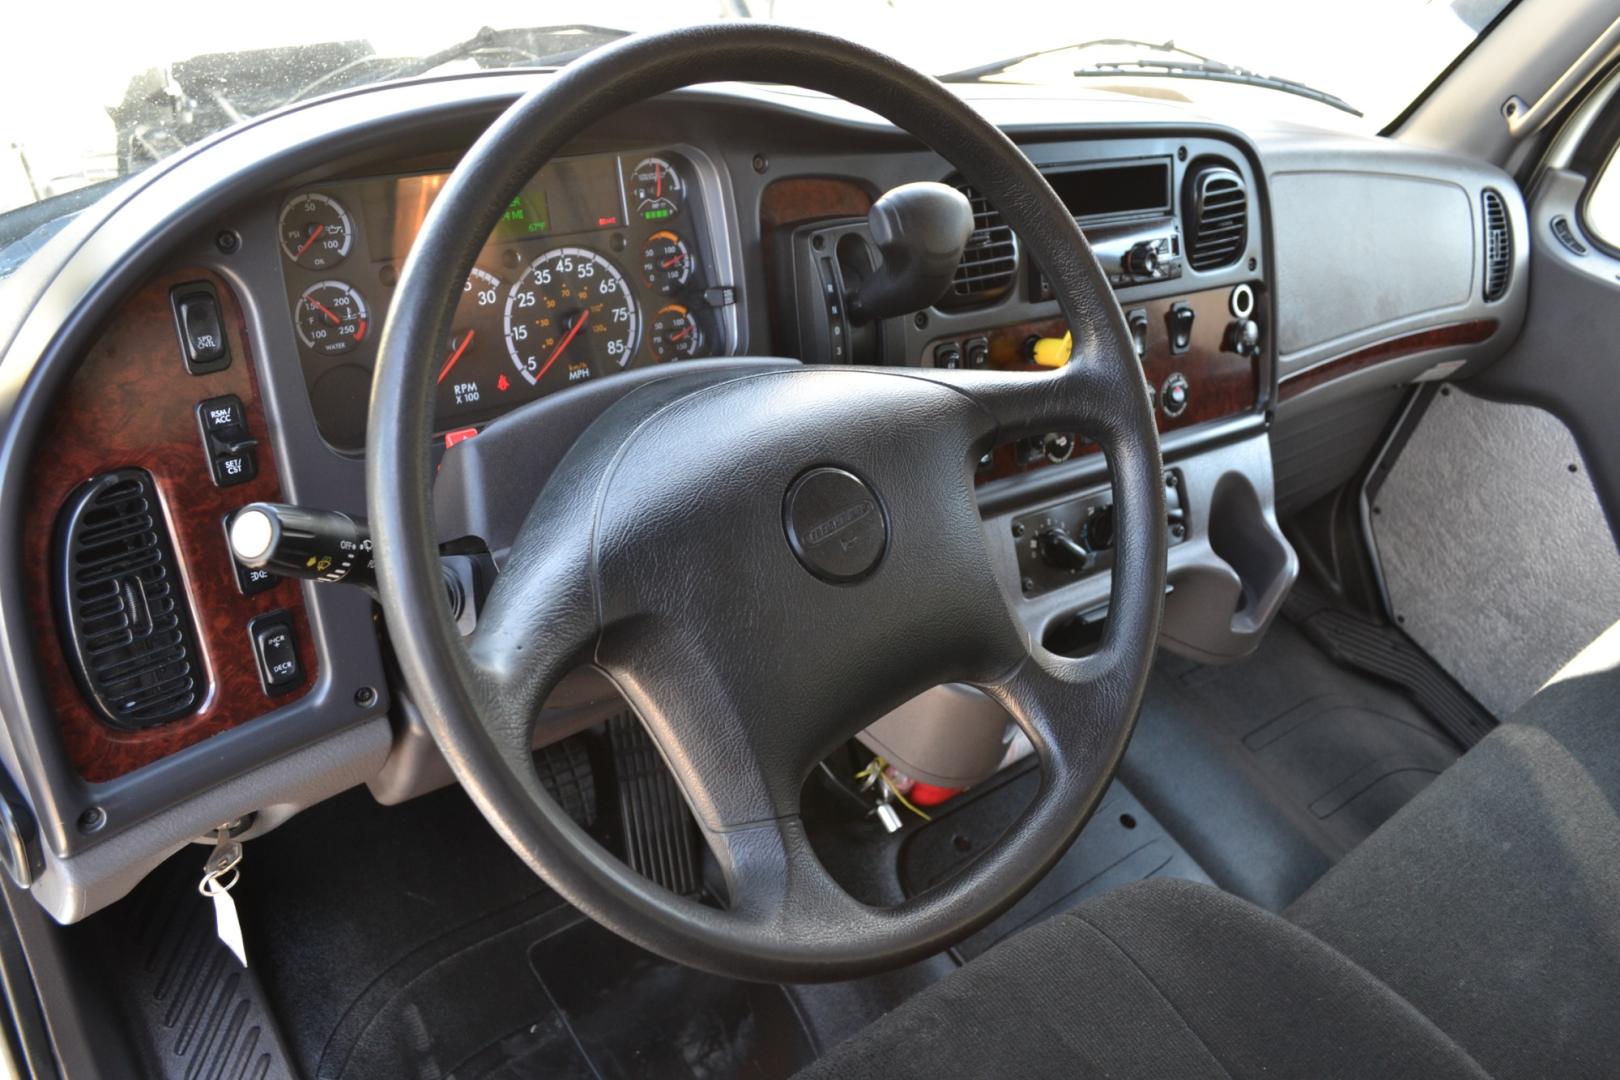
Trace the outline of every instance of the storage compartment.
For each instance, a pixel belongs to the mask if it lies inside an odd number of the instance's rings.
[[[1205,662],[1232,660],[1251,653],[1281,605],[1298,572],[1298,557],[1283,537],[1271,511],[1265,506],[1247,475],[1236,471],[1220,475],[1211,498],[1207,530],[1208,555],[1171,570],[1170,579],[1173,589],[1166,601],[1161,641],[1172,650]]]

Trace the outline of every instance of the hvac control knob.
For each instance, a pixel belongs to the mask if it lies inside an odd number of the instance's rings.
[[[1133,245],[1122,258],[1123,270],[1136,277],[1154,277],[1160,267],[1159,255],[1154,241],[1142,241]]]
[[[1059,569],[1082,572],[1090,568],[1093,561],[1093,553],[1060,525],[1052,524],[1041,531],[1036,538],[1036,551],[1043,562]]]

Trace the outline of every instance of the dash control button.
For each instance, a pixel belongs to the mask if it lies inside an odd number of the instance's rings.
[[[192,375],[202,375],[222,370],[229,366],[230,359],[218,297],[212,286],[205,282],[197,282],[176,287],[170,295],[183,358],[187,369]]]
[[[226,443],[238,442],[246,437],[247,431],[241,400],[233,394],[205,400],[197,406],[204,432]]]
[[[290,619],[284,611],[255,618],[249,625],[249,629],[264,691],[271,696],[286,693],[302,683],[303,676]]]

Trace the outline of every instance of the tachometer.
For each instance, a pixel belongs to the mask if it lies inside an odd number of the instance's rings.
[[[514,380],[503,356],[500,341],[502,330],[499,314],[503,283],[496,275],[480,267],[475,267],[468,276],[455,316],[449,340],[445,344],[437,379],[436,416],[438,426],[442,427],[468,416],[483,415],[514,397]]]
[[[294,197],[283,209],[279,225],[282,246],[289,260],[308,269],[322,270],[336,265],[348,255],[353,241],[353,223],[347,210],[335,199],[320,193],[307,193]]]
[[[652,234],[642,249],[642,277],[647,286],[667,295],[673,293],[688,282],[694,267],[693,257],[687,245],[675,232],[665,230]]]
[[[673,216],[684,206],[686,191],[685,184],[679,173],[663,157],[650,157],[638,163],[632,173],[634,216],[643,221],[660,221]]]
[[[639,342],[639,316],[632,293],[621,271],[604,256],[582,247],[565,247],[547,251],[530,263],[507,297],[504,322],[508,350],[520,376],[545,391],[628,366]]]
[[[337,280],[323,280],[305,289],[298,299],[294,314],[298,334],[305,347],[319,353],[334,355],[350,351],[365,339],[369,328],[368,310],[364,300],[353,286]]]

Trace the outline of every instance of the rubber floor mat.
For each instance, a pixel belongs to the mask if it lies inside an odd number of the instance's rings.
[[[1336,664],[1291,623],[1277,619],[1253,655],[1230,665],[1206,666],[1163,653],[1158,657],[1133,741],[1120,774],[1132,790],[1220,886],[1268,909],[1281,910],[1328,868],[1398,810],[1459,756],[1462,748],[1400,690]]]
[[[665,961],[585,919],[530,946],[529,961],[547,1004],[536,1021],[456,1068],[457,1078],[489,1080],[668,1078],[672,1080],[765,1080],[790,1076],[814,1058],[811,1041],[790,999],[780,986],[731,980]]]
[[[1210,878],[1124,786],[1116,780],[1070,850],[1027,895],[987,927],[961,942],[954,951],[962,960],[971,960],[1011,934],[1070,908],[1090,897],[1129,883],[1159,876],[1210,883]],[[953,875],[993,845],[1029,804],[1039,783],[1039,771],[1031,765],[952,803],[908,839],[900,858],[901,881],[908,895],[915,895]]]

